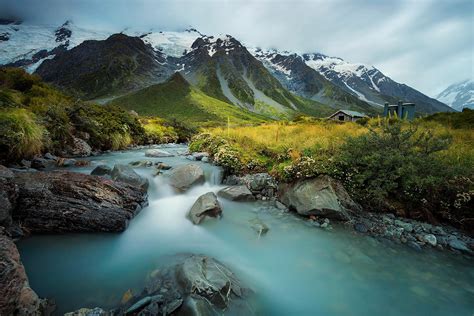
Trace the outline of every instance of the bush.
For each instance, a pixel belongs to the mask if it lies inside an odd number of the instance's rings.
[[[20,159],[24,157],[31,157],[36,154],[40,153],[44,145],[44,139],[45,129],[37,123],[34,114],[24,109],[12,108],[10,109],[4,109],[0,110],[0,158],[3,160],[9,160]]]
[[[451,140],[448,135],[436,135],[430,130],[419,131],[412,126],[404,128],[402,122],[398,121],[390,123],[386,122],[379,128],[371,128],[367,134],[349,138],[335,158],[335,164],[330,173],[344,182],[345,186],[356,200],[368,209],[376,211],[383,210],[397,211],[399,214],[427,220],[433,220],[433,216],[446,217],[445,210],[450,210],[451,221],[460,224],[461,219],[460,214],[464,214],[467,209],[472,206],[472,182],[459,180],[459,170],[439,158],[438,153],[448,148]],[[472,179],[472,168],[464,170],[463,174]]]

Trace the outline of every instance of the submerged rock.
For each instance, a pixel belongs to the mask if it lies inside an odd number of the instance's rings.
[[[189,164],[185,165],[179,166],[175,168],[169,173],[169,177],[170,183],[173,187],[181,191],[186,191],[192,186],[197,184],[204,183],[205,179],[203,170],[199,165],[193,164]]]
[[[150,149],[145,152],[145,156],[148,157],[153,157],[157,158],[166,157],[173,157],[174,155],[167,151],[159,149]]]
[[[262,221],[260,219],[256,218],[257,219],[250,220],[251,228],[256,232],[259,237],[266,234],[269,230],[268,226]]]
[[[35,292],[30,288],[24,268],[20,260],[20,256],[16,247],[12,240],[6,236],[0,234],[0,315],[36,315],[38,316],[48,314],[46,310],[47,302],[39,298]]]
[[[240,185],[238,186],[233,186],[227,187],[223,189],[218,192],[218,195],[224,198],[235,201],[250,201],[255,200],[255,198],[250,190],[244,185]]]
[[[349,220],[348,210],[357,211],[361,209],[350,197],[341,184],[337,181],[327,176],[320,176],[312,179],[299,180],[290,184],[282,184],[279,189],[280,201],[291,209],[295,209],[298,214],[307,216],[312,215],[338,220]]]
[[[191,209],[188,214],[188,216],[194,224],[199,224],[203,221],[206,216],[213,217],[217,217],[221,216],[222,212],[221,206],[217,199],[217,196],[213,192],[209,192],[200,196],[193,205]]]
[[[100,177],[65,171],[55,171],[52,172],[18,173],[14,179],[19,188],[19,196],[16,208],[14,212],[14,218],[21,222],[23,228],[32,232],[74,232],[97,231],[123,231],[128,225],[129,220],[135,216],[147,200],[146,190],[121,182],[117,182]]]
[[[137,186],[142,189],[146,191],[149,185],[148,179],[142,177],[135,172],[131,167],[127,165],[118,164],[114,166],[114,167],[111,173],[111,178],[114,180],[124,182],[134,186]]]

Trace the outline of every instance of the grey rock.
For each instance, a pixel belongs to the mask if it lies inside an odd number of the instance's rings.
[[[61,161],[61,166],[66,167],[70,167],[75,166],[75,165],[77,161],[74,159],[70,158],[66,158],[66,159],[59,160]]]
[[[275,200],[275,207],[281,210],[287,211],[288,209],[284,204],[277,200]]]
[[[177,267],[176,274],[177,279],[182,288],[185,293],[195,294],[205,298],[213,305],[221,308],[225,308],[231,300],[233,294],[237,297],[242,297],[242,285],[235,275],[225,266],[213,258],[197,255],[193,255],[185,260],[182,264]]]
[[[210,155],[206,152],[194,152],[196,153],[192,153],[192,155],[195,159],[196,160],[201,161],[204,157],[208,157]]]
[[[424,240],[429,244],[434,247],[435,246],[437,245],[437,241],[436,237],[432,234],[427,234],[424,236]]]
[[[125,311],[125,315],[130,315],[138,312],[142,309],[144,308],[152,302],[152,298],[149,296],[148,296],[141,299],[137,302],[135,303]]]
[[[436,235],[440,235],[442,236],[446,235],[446,233],[442,227],[440,226],[433,226],[431,230],[432,233]]]
[[[55,156],[48,152],[49,153],[44,154],[43,158],[44,157],[45,159],[52,160],[56,160],[54,161],[58,160],[58,157]]]
[[[20,259],[20,255],[16,246],[11,239],[4,235],[0,235],[0,265],[1,269],[0,278],[0,315],[43,315],[43,313],[46,301],[40,299],[34,291],[30,288],[25,270]]]
[[[277,184],[273,177],[266,173],[258,173],[256,174],[250,174],[245,176],[240,180],[237,182],[242,182],[253,192],[257,192],[270,188],[277,189]]]
[[[307,216],[312,215],[338,220],[349,220],[348,210],[359,211],[360,207],[352,200],[341,184],[337,181],[327,176],[321,176],[311,179],[299,180],[293,183],[280,185],[279,192],[281,202],[301,215]]]
[[[255,200],[255,198],[250,190],[244,185],[239,185],[241,186],[233,186],[227,187],[223,189],[218,192],[218,195],[224,198],[235,201],[250,201]]]
[[[411,248],[415,250],[420,252],[421,250],[422,252],[421,246],[415,241],[408,241],[407,245]]]
[[[200,224],[206,216],[213,217],[218,217],[222,215],[222,210],[220,204],[217,199],[217,196],[213,192],[209,192],[202,195],[196,200],[188,214],[188,216],[194,224]]]
[[[403,230],[409,233],[411,233],[413,230],[413,225],[409,223],[399,220],[395,220],[394,223],[396,225],[399,227],[403,228]]]
[[[216,316],[220,315],[213,307],[210,302],[206,299],[200,296],[192,294],[186,298],[180,311],[179,315],[194,316]]]
[[[159,149],[150,149],[145,152],[145,156],[148,157],[153,157],[157,158],[166,157],[173,157],[174,155],[167,151]]]
[[[155,168],[158,170],[170,170],[172,167],[164,163],[160,162],[155,164]]]
[[[80,138],[74,137],[73,138],[73,142],[71,147],[69,150],[70,154],[74,156],[86,157],[91,155],[92,150],[89,144],[84,140]]]
[[[180,166],[173,168],[169,174],[170,184],[175,188],[180,191],[185,191],[194,185],[204,183],[205,179],[203,170],[199,165],[193,164],[189,164]]]
[[[35,169],[51,169],[55,167],[56,167],[57,164],[55,160],[50,160],[42,158],[34,158],[31,162],[31,167]]]
[[[196,157],[195,157],[192,155],[187,155],[185,158],[188,160],[192,161],[196,161],[197,160]]]
[[[262,221],[258,218],[252,220],[250,220],[251,228],[256,232],[259,237],[266,234],[269,230],[268,226]]]
[[[149,167],[153,166],[153,162],[149,160],[142,160],[138,161],[134,161],[129,163],[132,167]]]
[[[137,186],[145,191],[149,185],[148,179],[144,178],[139,175],[128,165],[116,164],[113,169],[111,173],[111,178],[114,180],[124,182],[134,186]]]
[[[103,176],[106,175],[111,175],[112,171],[112,168],[107,165],[99,165],[93,169],[91,173],[91,175]]]
[[[367,233],[368,231],[368,230],[367,226],[363,223],[357,223],[354,225],[354,229],[359,232],[362,233]]]
[[[146,191],[128,184],[90,175],[66,171],[55,171],[51,172],[18,173],[13,180],[20,190],[15,211],[15,218],[22,223],[22,227],[31,232],[55,233],[66,232],[80,232],[123,231],[130,221],[147,201],[147,195]]]
[[[450,236],[448,240],[448,245],[453,249],[458,250],[462,252],[470,253],[471,252],[466,243],[463,241],[454,236]]]
[[[208,163],[209,161],[209,157],[205,157],[207,156],[204,157],[200,160],[205,163]]]

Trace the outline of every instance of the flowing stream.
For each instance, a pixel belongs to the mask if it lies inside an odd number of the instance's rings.
[[[168,186],[164,176],[153,177],[154,168],[135,168],[137,172],[150,180],[149,205],[132,220],[128,229],[122,233],[67,234],[61,235],[37,235],[20,241],[18,245],[32,288],[42,297],[55,298],[58,315],[84,307],[112,308],[119,304],[122,294],[131,288],[138,293],[143,287],[146,276],[157,267],[171,261],[176,254],[194,253],[212,256],[231,268],[243,282],[256,292],[258,315],[458,315],[472,316],[474,312],[474,261],[464,257],[434,250],[425,250],[419,253],[404,246],[381,241],[338,227],[328,230],[313,227],[301,218],[274,208],[271,202],[235,202],[219,199],[223,208],[223,219],[210,219],[195,227],[185,215],[199,195],[212,191],[217,192],[222,186],[218,185],[221,173],[218,167],[199,162],[194,162],[202,165],[206,175],[207,182],[183,194],[177,194]],[[88,173],[99,163],[114,164],[142,160],[161,161],[172,166],[189,163],[184,157],[148,158],[144,156],[144,149],[113,153],[91,158],[92,166],[73,170]],[[251,227],[251,221],[257,218],[271,228],[266,235],[259,237]],[[172,146],[165,149],[173,153],[186,148],[182,146]]]

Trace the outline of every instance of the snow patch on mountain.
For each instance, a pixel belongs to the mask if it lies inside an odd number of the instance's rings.
[[[468,79],[463,81],[453,84],[436,96],[436,99],[450,106],[456,110],[460,111],[464,108],[474,109],[474,79]]]

